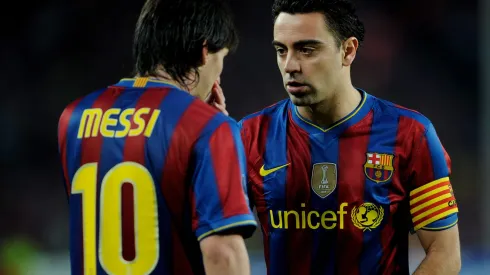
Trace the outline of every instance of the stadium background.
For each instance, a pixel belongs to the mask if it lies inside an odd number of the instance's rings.
[[[131,43],[134,26],[143,1],[116,0],[76,0],[72,1],[40,1],[28,5],[18,0],[2,16],[1,73],[2,95],[0,102],[0,157],[2,172],[0,188],[0,268],[8,275],[47,275],[68,274],[68,209],[61,178],[56,142],[57,120],[65,105],[76,98],[98,88],[117,82],[119,78],[130,76],[132,68]],[[420,0],[366,0],[356,2],[367,29],[365,44],[360,50],[353,67],[353,83],[374,95],[420,111],[432,120],[453,162],[453,184],[460,208],[460,227],[463,255],[463,274],[490,274],[490,207],[486,204],[490,195],[490,180],[484,176],[489,167],[490,110],[486,109],[490,103],[490,75],[490,38],[490,1]],[[231,116],[237,119],[286,97],[276,65],[272,45],[271,0],[232,1],[242,41],[237,52],[226,59],[222,82]],[[264,274],[260,236],[258,230],[256,236],[248,242],[255,274]],[[416,238],[412,238],[411,263],[414,268],[424,256]]]

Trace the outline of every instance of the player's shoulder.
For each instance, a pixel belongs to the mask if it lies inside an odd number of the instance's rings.
[[[385,116],[394,117],[401,121],[400,126],[407,127],[424,131],[433,125],[432,124],[431,120],[426,116],[420,112],[392,102],[384,99],[381,99],[371,95],[374,101],[373,108],[375,115],[380,116]]]
[[[219,110],[185,91],[176,88],[171,91],[176,93],[173,97],[175,101],[176,108],[183,108],[187,109],[179,111],[184,115],[179,119],[179,123],[189,124],[199,128],[200,132],[199,137],[203,138],[213,134],[225,124],[229,127],[232,132],[238,132],[237,120],[224,114]],[[184,102],[184,104],[179,104]]]
[[[79,104],[89,98],[95,98],[97,97],[106,90],[108,89],[106,88],[102,89],[99,89],[91,92],[82,96],[76,98],[66,105],[61,114],[60,119],[61,121],[61,119],[69,114],[73,114],[77,107],[78,107],[82,104]]]
[[[73,112],[78,105],[79,103],[83,98],[84,97],[80,97],[73,100],[64,107],[62,111],[60,116],[60,120],[68,114]]]
[[[238,124],[241,130],[253,128],[260,128],[272,118],[284,118],[287,113],[288,107],[290,103],[290,99],[284,99],[253,113],[246,116],[239,121]]]
[[[193,109],[192,111],[194,120],[199,120],[203,119],[208,121],[207,122],[211,124],[220,125],[224,123],[230,123],[236,127],[237,121],[231,117],[224,114],[221,111],[205,102],[196,97],[189,94],[190,93],[185,93],[186,98],[192,100]]]

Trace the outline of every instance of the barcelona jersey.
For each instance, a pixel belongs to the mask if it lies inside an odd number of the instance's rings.
[[[199,244],[200,240],[216,232],[231,229],[248,237],[255,231],[256,223],[250,209],[246,193],[245,156],[236,122],[186,92],[168,84],[143,78],[121,80],[116,84],[90,94],[70,104],[60,117],[58,138],[65,184],[69,198],[71,275],[146,274],[172,275],[183,274],[205,274]]]
[[[265,257],[269,275],[387,274],[408,274],[408,233],[420,230],[443,230],[456,224],[458,210],[450,182],[450,159],[438,138],[434,127],[428,119],[419,113],[377,98],[361,90],[362,100],[358,107],[347,116],[330,127],[323,128],[302,117],[289,99],[281,101],[240,121],[241,132],[247,156],[250,203],[256,208],[262,228],[265,251]]]

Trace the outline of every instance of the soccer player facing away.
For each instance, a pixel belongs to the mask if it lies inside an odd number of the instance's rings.
[[[221,88],[215,83],[222,71],[224,56],[237,45],[237,36],[228,7],[221,0],[148,0],[142,10],[137,24],[134,43],[137,77],[126,79],[76,100],[65,109],[59,121],[59,144],[66,187],[69,195],[71,274],[76,275],[130,274],[135,275],[250,274],[249,260],[243,238],[251,235],[257,226],[250,210],[245,190],[245,154],[236,122],[218,110],[224,106]]]
[[[248,161],[249,192],[251,203],[256,207],[262,228],[268,275],[291,274],[340,275],[375,274],[409,274],[408,239],[409,230],[417,234],[426,252],[426,257],[414,274],[458,274],[461,265],[457,219],[458,210],[450,182],[450,159],[440,142],[432,123],[421,114],[381,99],[353,86],[350,75],[350,69],[364,35],[364,26],[359,20],[351,3],[344,0],[333,1],[315,0],[275,0],[273,5],[274,27],[273,45],[277,54],[277,62],[289,98],[246,117],[240,123]]]

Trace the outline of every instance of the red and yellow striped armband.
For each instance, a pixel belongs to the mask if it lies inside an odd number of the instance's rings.
[[[413,228],[415,231],[425,226],[459,211],[458,209],[453,191],[450,182],[449,177],[445,177],[426,184],[415,189],[410,192],[410,211],[413,224]]]

